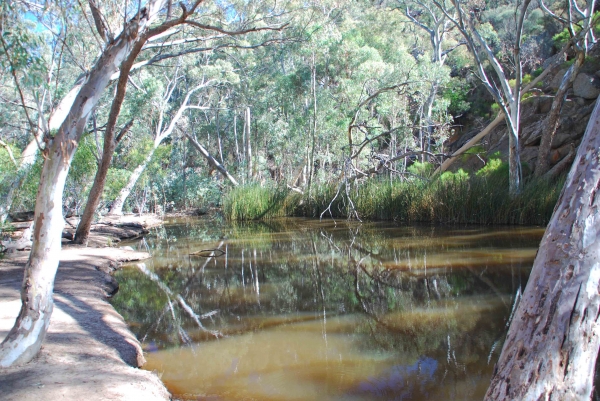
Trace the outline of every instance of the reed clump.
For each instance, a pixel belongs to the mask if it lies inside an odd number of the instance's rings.
[[[508,168],[499,161],[493,168],[483,169],[475,173],[469,174],[461,170],[428,179],[372,179],[362,183],[340,184],[327,183],[314,185],[309,196],[290,192],[285,188],[253,185],[234,189],[225,197],[224,214],[229,220],[253,220],[272,217],[297,216],[319,218],[324,211],[323,217],[345,218],[358,216],[367,220],[392,220],[407,223],[513,225],[545,225],[549,220],[563,185],[564,179],[552,182],[544,180],[531,180],[526,184],[522,193],[512,199],[508,193]]]
[[[258,182],[236,187],[223,196],[223,213],[226,219],[234,221],[242,221],[266,219],[293,215],[293,211],[297,202],[301,201],[299,193],[296,197],[286,187],[273,185],[261,186]]]

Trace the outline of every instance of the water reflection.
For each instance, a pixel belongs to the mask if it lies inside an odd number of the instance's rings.
[[[134,246],[151,251],[153,258],[142,265],[134,265],[119,272],[120,291],[113,301],[142,341],[148,354],[146,369],[161,371],[163,380],[177,398],[233,400],[373,400],[482,399],[499,352],[516,294],[524,285],[544,229],[534,228],[483,228],[399,227],[389,223],[358,224],[294,219],[283,220],[230,226],[216,221],[173,221]],[[211,252],[220,256],[206,259]]]

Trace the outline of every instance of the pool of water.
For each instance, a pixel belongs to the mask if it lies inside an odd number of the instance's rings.
[[[157,371],[175,398],[201,400],[477,400],[483,397],[502,344],[516,298],[524,287],[544,229],[533,227],[518,228],[401,226],[390,223],[356,223],[291,219],[242,224],[231,224],[213,220],[187,219],[171,221],[132,246],[152,253],[153,259],[128,266],[117,274],[121,289],[112,302],[145,346],[147,369]]]

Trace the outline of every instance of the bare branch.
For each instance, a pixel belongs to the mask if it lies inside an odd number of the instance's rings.
[[[185,24],[191,25],[201,29],[214,31],[230,36],[237,36],[252,32],[265,31],[280,31],[286,28],[290,24],[287,23],[277,27],[256,27],[234,31],[228,31],[222,28],[214,26],[202,24],[195,21],[185,21]]]
[[[115,142],[118,144],[124,137],[131,128],[132,127],[135,120],[135,118],[133,118],[128,122],[126,123],[117,135],[115,139]]]
[[[9,145],[4,142],[5,141],[0,140],[0,146],[4,147],[7,151],[12,162],[17,169],[19,168],[19,166],[14,157],[12,150]]]
[[[98,6],[96,5],[95,0],[88,0],[88,2],[96,28],[100,36],[104,41],[105,43],[109,43],[113,40],[113,36],[107,23]]]
[[[146,44],[143,49],[144,50],[155,48],[161,48],[190,43],[213,40],[214,39],[218,39],[227,37],[229,35],[213,35],[215,36],[204,37],[200,37],[186,38],[178,39],[166,42],[154,43],[150,44]]]

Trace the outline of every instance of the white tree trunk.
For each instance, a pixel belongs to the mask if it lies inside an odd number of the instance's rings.
[[[598,321],[600,309],[600,99],[591,116],[583,139],[559,200],[540,246],[525,292],[513,319],[490,385],[485,400],[590,400],[592,395],[595,363],[600,345],[600,328]]]
[[[247,107],[245,113],[245,126],[246,150],[246,157],[248,172],[248,179],[251,180],[254,178],[252,151],[251,140],[251,114],[250,107]]]
[[[25,268],[24,279],[21,290],[22,307],[14,326],[0,346],[0,368],[28,362],[38,353],[48,327],[53,307],[52,295],[54,279],[58,266],[61,243],[61,233],[65,223],[62,214],[62,198],[64,186],[72,158],[88,120],[109,82],[112,74],[116,72],[138,38],[140,31],[145,30],[156,15],[162,4],[161,0],[149,2],[148,13],[151,17],[131,20],[120,35],[113,41],[107,45],[94,67],[87,76],[72,105],[69,112],[54,138],[50,139],[44,153],[45,160],[36,200],[33,242],[31,253]]]
[[[137,182],[140,177],[143,173],[150,162],[155,152],[159,145],[159,143],[154,145],[151,151],[147,156],[143,162],[134,170],[129,178],[128,183],[122,188],[117,197],[113,203],[109,212],[110,215],[123,215],[123,207],[125,202],[131,193]]]
[[[54,279],[58,265],[61,242],[61,234],[64,224],[62,213],[62,196],[71,158],[76,148],[72,147],[65,154],[56,141],[45,163],[40,181],[40,188],[37,198],[35,212],[35,227],[31,252],[29,260],[25,268],[25,275],[22,288],[22,307],[14,327],[9,333],[0,349],[0,367],[6,367],[14,364],[25,363],[34,357],[40,348],[49,324],[53,306],[52,296]]]

